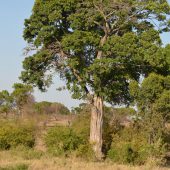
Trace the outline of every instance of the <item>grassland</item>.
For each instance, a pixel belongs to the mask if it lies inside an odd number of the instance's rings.
[[[99,162],[90,162],[79,159],[74,157],[68,158],[63,157],[61,158],[55,157],[48,154],[43,153],[36,151],[30,150],[32,151],[24,150],[20,151],[16,150],[12,150],[8,151],[1,151],[0,154],[0,170],[166,170],[170,169],[170,168],[166,167],[155,167],[154,164],[154,160],[152,163],[152,161],[147,165],[139,167],[130,166],[122,165],[118,165],[113,163],[109,161]]]

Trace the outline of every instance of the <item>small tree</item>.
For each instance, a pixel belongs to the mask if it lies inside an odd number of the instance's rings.
[[[37,86],[43,91],[51,82],[53,72],[58,72],[61,78],[66,81],[67,87],[73,94],[73,98],[88,100],[91,104],[91,118],[90,141],[93,145],[93,149],[98,159],[102,158],[102,133],[103,111],[103,101],[113,104],[129,104],[130,97],[128,87],[129,79],[134,79],[138,81],[141,73],[145,75],[152,71],[157,71],[166,74],[169,66],[163,53],[164,49],[161,45],[160,33],[169,30],[169,24],[168,17],[170,10],[167,0],[135,0],[78,0],[36,0],[30,18],[25,20],[24,39],[36,50],[35,54],[26,58],[23,64],[24,70],[21,76],[22,80]]]
[[[33,97],[32,94],[33,90],[32,86],[19,83],[15,83],[13,86],[13,90],[14,89],[11,95],[13,98],[16,106],[18,110],[18,113],[22,115],[22,110],[24,105],[28,104]]]
[[[4,90],[0,92],[0,111],[1,113],[5,113],[6,115],[6,117],[11,110],[12,110],[13,106],[13,99],[9,92],[5,90]]]
[[[152,73],[145,79],[144,80],[140,86],[139,86],[137,82],[132,82],[130,86],[132,95],[134,98],[135,103],[137,104],[138,110],[139,113],[142,118],[143,124],[143,129],[148,135],[148,140],[149,144],[156,143],[159,139],[163,139],[164,135],[166,132],[165,123],[169,120],[170,116],[170,76],[166,76],[166,77]]]

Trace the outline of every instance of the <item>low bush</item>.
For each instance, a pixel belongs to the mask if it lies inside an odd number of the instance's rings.
[[[82,114],[80,111],[79,115],[74,121],[72,125],[73,130],[74,130],[81,140],[81,144],[79,146],[76,151],[76,156],[87,160],[95,160],[95,156],[93,151],[92,148],[92,147],[89,142],[90,130],[90,115],[88,111],[88,110],[84,109]]]
[[[141,165],[147,163],[148,159],[151,158],[158,159],[156,158],[163,158],[166,151],[165,149],[165,145],[160,141],[157,141],[157,143],[151,144],[149,144],[145,135],[143,134],[145,133],[140,133],[141,131],[136,132],[134,127],[129,127],[131,128],[126,128],[122,129],[119,133],[115,134],[113,134],[112,143],[110,150],[109,150],[107,155],[108,157],[109,158],[115,162],[126,164],[136,164]],[[160,159],[159,160],[160,163]]]
[[[130,143],[121,143],[121,145],[120,143],[118,147],[117,145],[112,145],[112,147],[109,151],[108,153],[108,157],[112,159],[113,161],[121,163],[134,163],[138,153],[133,149]]]
[[[11,122],[13,123],[5,122],[7,123],[2,123],[0,126],[0,149],[2,150],[6,150],[12,148],[14,148],[20,145],[22,145],[26,147],[32,148],[34,145],[35,141],[34,132],[34,128],[32,126],[21,124],[17,122]]]
[[[84,142],[85,143],[89,141],[90,131],[90,114],[88,113],[83,113],[79,115],[78,115],[75,120],[74,120],[72,124],[72,128]]]
[[[96,159],[95,156],[95,155],[92,149],[92,147],[88,142],[80,145],[79,146],[76,151],[75,154],[76,152],[76,157],[79,157],[89,161],[92,161]]]
[[[66,155],[71,152],[76,150],[83,142],[79,136],[73,131],[74,130],[68,127],[62,127],[58,126],[50,129],[49,130],[45,137],[45,141],[47,146],[50,153],[52,153],[57,156],[62,155]]]

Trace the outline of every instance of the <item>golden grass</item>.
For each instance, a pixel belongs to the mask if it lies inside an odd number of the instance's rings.
[[[0,168],[2,168],[12,166],[12,167],[21,164],[25,164],[29,166],[29,169],[27,170],[166,170],[170,169],[170,168],[157,167],[149,166],[150,165],[146,166],[137,167],[122,165],[118,165],[108,161],[102,162],[90,162],[84,161],[80,159],[76,158],[61,158],[53,157],[49,155],[45,154],[39,159],[33,158],[29,160],[28,159],[24,159],[19,153],[17,155],[15,152],[9,151],[2,151],[4,152],[0,152]]]

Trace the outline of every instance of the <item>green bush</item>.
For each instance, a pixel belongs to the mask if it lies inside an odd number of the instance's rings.
[[[80,145],[79,146],[76,151],[76,156],[84,159],[90,161],[95,160],[95,155],[90,144],[89,143],[85,143]]]
[[[89,142],[90,130],[90,114],[88,113],[86,114],[84,113],[77,116],[77,117],[72,124],[72,126],[73,130],[77,133],[75,134],[79,134],[77,135],[82,138],[82,140],[86,143],[88,140]]]
[[[26,125],[17,124],[16,122],[12,123],[4,123],[0,125],[0,149],[3,150],[4,150],[17,147],[17,146],[22,145],[26,147],[30,147],[30,148],[34,146],[35,141],[34,132],[34,128]]]
[[[124,142],[125,143],[119,143],[119,145],[117,144],[111,146],[113,147],[109,150],[108,155],[108,157],[114,161],[115,162],[123,163],[128,164],[135,164],[136,162],[137,156],[138,158],[138,153],[133,147],[131,144],[132,143],[128,143]]]
[[[80,144],[76,151],[76,156],[87,160],[94,160],[95,158],[94,151],[93,153],[92,147],[89,142],[90,130],[90,115],[86,109],[87,109],[87,108],[83,110],[82,111],[79,115],[74,121],[72,125],[72,127],[73,129],[80,138],[82,142],[81,143],[83,144]]]
[[[81,139],[71,128],[67,127],[62,127],[58,126],[50,129],[49,130],[45,137],[45,141],[49,151],[50,152],[57,156],[65,154],[66,155],[71,152],[76,150],[83,141]]]
[[[163,157],[165,153],[165,146],[161,141],[161,140],[156,142],[158,143],[150,144],[149,144],[146,137],[142,131],[138,129],[137,132],[134,127],[129,127],[131,128],[125,128],[120,131],[116,134],[113,134],[112,143],[110,150],[108,152],[107,157],[114,161],[115,162],[129,164],[136,164],[141,165],[146,163],[149,158],[163,158]]]

